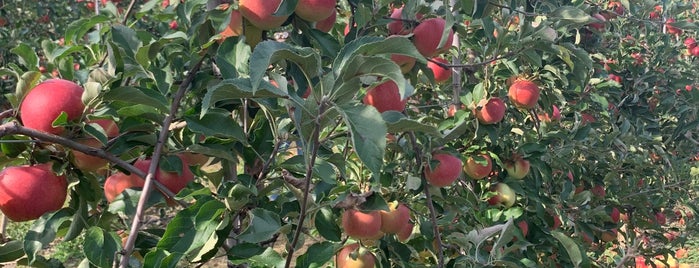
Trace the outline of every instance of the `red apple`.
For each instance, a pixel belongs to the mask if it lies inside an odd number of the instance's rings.
[[[389,207],[389,211],[382,210],[380,211],[381,217],[381,231],[387,234],[396,234],[400,232],[407,223],[408,225],[410,218],[410,211],[408,207],[401,203],[393,202]]]
[[[390,58],[393,61],[400,67],[402,73],[408,73],[414,66],[416,62],[416,59],[412,57],[400,54],[392,54]]]
[[[685,45],[687,49],[691,49],[695,47],[697,47],[697,43],[695,39],[692,37],[687,37],[684,41],[684,45]]]
[[[90,124],[94,123],[99,125],[105,132],[105,133],[108,138],[112,138],[118,136],[120,133],[118,125],[112,120],[110,119],[95,119],[93,120],[87,120],[85,123]]]
[[[63,207],[67,194],[67,181],[65,176],[56,175],[52,170],[51,164],[42,164],[31,166],[16,166],[8,167],[0,172],[0,208],[5,216],[16,222],[32,220],[39,218],[45,213],[55,211]]]
[[[273,15],[281,3],[281,0],[239,0],[239,8],[241,15],[249,21],[253,25],[262,30],[268,30],[276,28],[282,25],[289,16],[275,16]]]
[[[403,225],[403,226],[399,232],[396,235],[399,241],[404,242],[408,241],[410,238],[412,234],[412,232],[414,228],[414,224],[409,222],[407,224]]]
[[[675,22],[675,19],[673,18],[668,18],[665,23],[667,33],[674,35],[681,35],[683,32],[683,30],[671,25],[671,24]]]
[[[432,185],[438,187],[444,187],[453,184],[455,180],[459,177],[463,165],[461,159],[453,155],[446,153],[433,153],[432,158],[434,161],[438,161],[433,170],[429,164],[425,167],[424,173],[427,181]]]
[[[659,225],[665,225],[667,222],[665,214],[661,212],[657,212],[655,215],[656,221]]]
[[[518,222],[517,223],[517,224],[520,229],[524,238],[525,237],[528,235],[529,227],[527,222],[523,220]]]
[[[50,79],[41,83],[32,89],[25,97],[20,106],[20,115],[22,122],[25,127],[58,135],[63,132],[63,128],[59,127],[55,128],[52,125],[53,121],[64,111],[67,115],[68,122],[80,118],[85,107],[81,99],[84,89],[71,81],[60,79]]]
[[[185,188],[188,183],[194,180],[194,176],[190,169],[189,170],[189,165],[183,157],[178,156],[183,163],[181,175],[175,172],[167,172],[159,168],[155,175],[155,179],[162,184],[171,191],[176,194],[180,191]],[[139,159],[133,165],[144,172],[148,172],[149,167],[151,163],[151,159]]]
[[[588,25],[589,27],[601,32],[605,30],[605,25],[606,21],[607,21],[605,17],[598,13],[596,13],[591,16],[599,21],[600,22],[596,22],[590,23]]]
[[[335,9],[334,8],[330,16],[324,19],[317,22],[316,22],[314,27],[319,30],[325,32],[330,32],[332,29],[336,21],[337,17],[337,13]]]
[[[553,219],[553,224],[550,229],[553,230],[558,229],[562,224],[560,217],[553,212],[549,212]]]
[[[229,37],[239,36],[243,34],[243,24],[241,12],[237,10],[233,10],[230,15],[230,19],[228,24],[226,28],[220,33],[220,37],[219,42],[224,42],[222,41]]]
[[[325,19],[332,15],[335,10],[336,0],[298,0],[295,10],[296,15],[302,19],[312,22],[317,22]]]
[[[431,18],[420,23],[414,30],[413,42],[418,51],[424,56],[429,58],[446,51],[452,46],[453,38],[453,30],[449,30],[448,36],[444,44],[440,48],[439,46],[446,24],[445,20],[441,18]]]
[[[109,162],[105,159],[99,157],[86,154],[75,150],[71,150],[73,163],[75,167],[82,171],[87,172],[99,172],[106,171]],[[92,138],[85,138],[87,139],[77,140],[81,144],[97,148],[102,148],[103,144],[99,140]]]
[[[603,185],[597,185],[593,187],[592,188],[591,190],[592,194],[593,194],[603,200],[606,195],[606,191]]]
[[[439,83],[443,83],[447,81],[451,78],[452,72],[450,68],[446,68],[441,66],[435,62],[441,63],[447,65],[451,64],[450,63],[450,62],[443,58],[439,57],[435,57],[428,61],[427,66],[432,72],[434,74],[435,82]]]
[[[508,92],[508,96],[510,100],[517,108],[528,109],[532,109],[537,103],[539,98],[540,92],[538,85],[531,81],[524,79],[519,79],[514,82],[509,88]]]
[[[373,254],[365,248],[361,247],[359,243],[355,243],[344,246],[337,254],[335,259],[337,268],[371,268],[375,267],[375,258]]]
[[[121,172],[118,172],[106,178],[104,185],[104,191],[106,199],[110,203],[114,201],[118,195],[122,193],[125,189],[130,188],[140,188],[144,187],[145,181],[141,178],[135,174],[127,175]]]
[[[492,171],[492,161],[491,157],[487,154],[481,154],[475,155],[469,157],[466,162],[464,166],[464,170],[467,175],[473,179],[477,179],[476,180],[484,178],[489,175]]]
[[[610,215],[611,218],[613,223],[618,223],[620,221],[620,217],[621,215],[619,210],[617,210],[619,209],[615,207],[613,208],[612,209]]]
[[[169,24],[169,28],[173,30],[176,30],[178,27],[178,22],[176,20],[172,20]]]
[[[363,99],[363,103],[369,105],[373,106],[381,113],[392,110],[395,111],[403,111],[407,102],[407,99],[401,99],[401,98],[397,84],[393,80],[388,80],[369,89]]]
[[[409,27],[407,23],[403,23],[402,16],[402,7],[393,9],[392,14],[391,12],[390,18],[394,20],[387,24],[388,30],[389,35],[406,35],[412,32],[412,28]],[[419,13],[415,15],[417,20],[422,19],[423,15]]]
[[[515,203],[516,199],[516,194],[507,184],[503,183],[498,183],[492,188],[497,194],[489,199],[488,202],[491,205],[501,205],[507,208],[511,207]]]
[[[699,46],[697,46],[693,48],[690,51],[690,53],[694,56],[699,57]]]
[[[514,159],[505,163],[505,168],[509,177],[516,179],[522,179],[529,173],[530,167],[530,163],[529,161],[518,156]]]
[[[489,99],[484,99],[479,102],[474,112],[476,117],[480,123],[486,125],[499,123],[505,117],[506,107],[504,101],[497,97],[492,97]]]
[[[379,211],[362,212],[356,209],[346,209],[342,216],[342,226],[345,233],[349,236],[356,239],[369,239],[375,237],[381,233],[381,222],[382,218]]]

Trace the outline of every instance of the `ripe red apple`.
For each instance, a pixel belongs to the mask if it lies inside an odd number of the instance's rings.
[[[409,222],[407,224],[403,225],[403,226],[399,232],[396,235],[399,241],[404,242],[408,241],[410,238],[412,234],[412,232],[414,228],[414,224]]]
[[[506,110],[506,106],[504,102],[501,98],[496,97],[492,97],[489,99],[484,99],[479,102],[474,112],[476,117],[480,123],[485,125],[494,124],[498,123],[503,120]]]
[[[657,212],[655,215],[656,221],[659,225],[664,225],[668,222],[667,221],[665,214],[661,212]]]
[[[550,211],[549,210],[549,214],[552,216],[553,222],[553,224],[550,229],[553,230],[558,229],[562,224],[560,217],[554,212]]]
[[[478,155],[474,155],[469,157],[466,162],[464,166],[464,170],[467,175],[473,179],[478,180],[484,178],[489,175],[492,171],[492,161],[491,157],[487,154],[480,154]]]
[[[450,62],[443,58],[439,57],[435,57],[428,61],[427,66],[432,72],[434,74],[435,82],[440,83],[446,82],[447,81],[451,78],[452,72],[450,68],[446,68],[441,66],[435,62],[441,63],[447,65],[451,64],[450,63]]]
[[[239,36],[243,34],[243,24],[241,12],[237,10],[233,10],[230,15],[229,23],[225,29],[220,33],[220,37],[219,42],[224,42],[222,41],[229,37]]]
[[[508,96],[510,100],[517,108],[528,109],[532,109],[537,103],[539,98],[540,92],[538,85],[531,81],[524,79],[519,79],[512,84],[509,88],[508,92]]]
[[[505,163],[505,168],[509,177],[516,179],[522,179],[529,173],[530,167],[530,163],[529,161],[518,156],[514,159]]]
[[[604,199],[604,198],[606,195],[606,191],[603,185],[597,185],[593,187],[592,187],[591,191],[593,195],[594,195],[600,198],[600,199]]]
[[[125,189],[130,188],[140,188],[144,187],[145,181],[141,178],[134,174],[128,175],[122,172],[118,172],[106,178],[104,185],[104,191],[106,199],[110,203],[114,201],[118,195],[122,193]]]
[[[407,99],[401,99],[401,98],[397,84],[393,80],[388,80],[369,89],[363,99],[363,103],[369,105],[373,106],[381,113],[391,110],[396,111],[403,111],[407,102]]]
[[[359,243],[355,243],[353,244],[349,244],[343,247],[337,254],[335,259],[337,268],[371,268],[375,267],[375,258],[373,254],[365,248],[361,247]]]
[[[497,194],[489,199],[488,202],[491,205],[501,205],[507,208],[511,207],[515,203],[516,199],[516,194],[507,184],[503,183],[498,183],[493,187],[493,191],[497,192]]]
[[[327,18],[335,11],[336,0],[299,0],[296,6],[295,11],[296,15],[301,18],[307,21],[313,22],[317,22]]]
[[[696,40],[692,37],[687,37],[684,41],[684,45],[685,45],[687,49],[691,49],[697,46],[697,44]]]
[[[262,30],[268,30],[276,28],[282,25],[289,16],[275,16],[273,15],[281,3],[281,0],[239,0],[239,8],[241,15],[249,21],[253,25]]]
[[[189,165],[183,157],[178,156],[182,162],[182,173],[170,172],[159,169],[158,170],[155,175],[155,179],[162,184],[171,191],[176,194],[180,191],[185,188],[188,183],[194,180],[194,176],[190,169],[189,170]],[[148,170],[152,160],[150,159],[139,159],[133,165],[144,172],[148,172]]]
[[[381,231],[387,234],[396,234],[400,232],[407,223],[408,225],[410,218],[410,211],[408,207],[401,203],[396,202],[392,202],[389,206],[389,211],[380,210],[381,218]]]
[[[620,217],[621,215],[619,210],[617,210],[619,209],[615,207],[613,208],[612,209],[610,215],[611,218],[613,223],[618,223],[620,221]]]
[[[52,125],[53,121],[64,111],[67,115],[68,122],[80,118],[85,107],[81,99],[84,89],[78,85],[70,81],[61,79],[50,79],[41,83],[32,89],[25,97],[20,106],[20,115],[22,122],[25,127],[58,135],[64,131],[62,127],[53,128]]]
[[[408,73],[414,66],[416,62],[416,59],[412,57],[400,54],[392,54],[390,58],[393,61],[400,67],[402,73]]]
[[[517,223],[517,224],[520,229],[524,238],[525,237],[528,235],[529,227],[527,222],[523,220],[518,222]]]
[[[0,17],[0,27],[3,27],[7,25],[8,23],[7,19],[3,17]]]
[[[390,18],[394,20],[387,24],[388,30],[389,35],[406,35],[412,32],[412,28],[409,27],[407,23],[403,23],[402,16],[402,7],[393,9],[392,14],[391,12]],[[417,12],[416,19],[419,20],[423,18],[423,14]]]
[[[343,212],[342,219],[342,226],[345,233],[349,236],[356,239],[369,239],[375,237],[381,233],[381,222],[382,218],[379,211],[362,212],[356,209],[348,209]]]
[[[461,159],[453,155],[446,153],[433,153],[432,158],[434,161],[438,161],[433,171],[429,164],[425,167],[424,173],[427,181],[432,185],[438,187],[444,187],[453,184],[455,180],[459,177],[463,165]]]
[[[16,166],[8,167],[0,172],[0,210],[11,220],[17,222],[37,219],[47,212],[55,211],[61,208],[64,204],[67,194],[67,181],[65,176],[56,175],[52,170],[51,164],[42,164],[31,166]]]
[[[668,18],[665,23],[667,33],[674,35],[681,35],[683,32],[683,30],[671,25],[671,24],[675,22],[675,19],[673,18]]]
[[[694,56],[699,57],[699,46],[697,46],[693,48],[690,51],[690,53]]]
[[[330,32],[332,29],[336,21],[337,17],[337,13],[335,9],[334,8],[330,16],[324,19],[317,22],[316,22],[314,27],[319,30],[325,32]]]
[[[597,22],[589,23],[588,26],[595,29],[595,30],[600,31],[600,32],[605,30],[605,25],[606,21],[607,21],[605,17],[598,13],[596,13],[591,16],[599,21],[600,22]]]
[[[413,43],[419,52],[424,56],[430,58],[451,48],[453,40],[453,30],[449,30],[448,36],[444,44],[440,47],[438,47],[447,22],[441,18],[432,18],[422,21],[414,30]]]
[[[176,30],[178,27],[178,22],[176,20],[172,20],[169,24],[169,28],[173,30]]]

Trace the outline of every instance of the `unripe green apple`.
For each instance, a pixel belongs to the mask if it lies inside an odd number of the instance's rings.
[[[516,194],[507,184],[503,183],[498,183],[492,188],[497,194],[489,199],[488,202],[491,205],[501,205],[507,208],[511,207],[515,203],[516,199]]]
[[[527,160],[520,157],[515,159],[511,161],[507,161],[505,164],[505,170],[507,171],[507,175],[515,179],[522,179],[527,175],[528,175],[530,168],[530,162]]]
[[[489,175],[492,171],[492,161],[491,157],[487,154],[481,154],[475,155],[469,157],[466,162],[464,166],[464,171],[469,177],[477,180],[484,178]]]

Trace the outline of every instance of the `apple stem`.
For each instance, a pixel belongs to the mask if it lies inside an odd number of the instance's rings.
[[[444,253],[443,253],[441,236],[437,222],[436,211],[433,204],[431,194],[429,190],[429,185],[427,184],[424,172],[421,172],[422,179],[424,192],[425,193],[427,206],[430,212],[430,220],[433,226],[433,230],[437,246],[436,251],[437,251],[438,261],[437,267],[441,268],[444,267]],[[414,132],[410,131],[408,134],[411,143],[416,156],[416,161],[417,167],[422,167],[423,165],[422,161],[423,157],[422,151],[418,145],[416,139]]]
[[[123,249],[119,267],[123,268],[127,268],[129,264],[129,258],[134,248],[135,241],[142,221],[146,205],[154,180],[154,175],[158,169],[159,159],[162,154],[164,146],[168,138],[169,128],[178,109],[188,87],[189,87],[198,71],[206,58],[202,57],[192,68],[185,79],[179,87],[173,98],[173,101],[170,107],[170,111],[164,119],[159,137],[157,141],[147,175],[146,174],[143,190],[141,194],[131,226],[129,235]],[[130,6],[136,1],[133,0]]]
[[[306,156],[307,162],[306,168],[305,181],[302,189],[303,191],[303,200],[300,200],[301,204],[301,209],[297,226],[294,232],[293,238],[288,248],[288,255],[287,255],[284,267],[289,268],[291,265],[297,243],[302,232],[305,219],[307,215],[307,208],[311,183],[310,184],[313,173],[313,169],[317,156],[319,147],[321,146],[320,141],[320,132],[322,128],[321,119],[324,115],[328,104],[326,99],[322,97],[318,110],[318,115],[315,119],[315,126],[308,145],[310,150],[304,150],[311,153]]]

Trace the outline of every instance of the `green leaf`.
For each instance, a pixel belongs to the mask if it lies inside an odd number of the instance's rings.
[[[33,222],[32,226],[26,234],[24,240],[24,250],[27,254],[29,264],[32,264],[38,257],[38,253],[43,247],[47,246],[54,240],[59,229],[63,223],[70,220],[74,211],[69,208],[64,208],[54,213],[46,214]]]
[[[135,55],[138,49],[143,43],[138,39],[136,31],[120,24],[114,24],[111,31],[112,35],[112,39],[119,47],[123,49],[126,54],[132,58],[135,58]]]
[[[33,49],[28,45],[24,43],[20,43],[9,51],[19,56],[19,63],[25,66],[29,70],[35,70],[39,65],[39,61],[38,57]]]
[[[248,212],[249,223],[245,230],[237,237],[242,241],[252,243],[259,243],[270,239],[278,232],[281,227],[280,217],[276,213],[260,208],[256,208]]]
[[[337,82],[347,82],[352,83],[349,87],[345,86],[337,88],[332,94],[334,99],[346,96],[353,96],[357,91],[358,86],[353,86],[356,82],[355,78],[359,78],[369,75],[373,75],[379,77],[386,77],[395,82],[398,87],[400,96],[403,98],[412,95],[413,91],[412,85],[406,80],[399,67],[395,62],[387,58],[378,56],[357,56],[348,64],[343,72],[343,74]]]
[[[16,100],[19,102],[13,103],[13,107],[19,107],[19,104],[24,98],[35,86],[39,84],[41,77],[41,73],[35,71],[31,71],[23,74],[17,83],[15,91]]]
[[[335,254],[335,247],[333,243],[326,241],[325,242],[317,243],[310,246],[305,253],[297,258],[296,263],[296,267],[305,268],[309,268],[324,267],[323,265],[333,258]]]
[[[594,20],[591,16],[584,11],[576,7],[572,6],[561,6],[553,11],[549,14],[549,18],[556,20],[556,19],[560,20],[560,23],[564,25],[571,24],[585,24],[590,22]]]
[[[143,267],[164,267],[173,268],[177,267],[178,262],[183,256],[183,254],[174,253],[170,253],[165,250],[157,248],[155,250],[147,253],[144,258],[143,263]]]
[[[331,209],[327,207],[323,207],[315,213],[314,224],[320,235],[324,238],[331,241],[341,241],[341,230],[335,221],[337,220]]]
[[[359,157],[374,175],[377,179],[380,175],[380,172],[383,165],[383,157],[385,152],[387,128],[385,122],[378,111],[372,106],[368,106],[357,104],[353,104],[338,107],[341,114],[349,130],[353,147]]]
[[[21,240],[14,240],[0,245],[0,263],[14,262],[23,257],[25,254],[23,247],[23,244]]]
[[[209,111],[200,118],[197,116],[189,115],[191,116],[185,116],[185,120],[187,123],[187,128],[194,132],[202,134],[207,137],[213,136],[227,138],[232,138],[245,143],[247,139],[243,130],[239,123],[230,116],[230,112],[225,113],[219,110],[214,111]]]
[[[202,101],[202,111],[201,116],[205,115],[209,108],[219,101],[226,100],[246,98],[288,98],[288,93],[274,86],[268,82],[264,81],[261,82],[257,90],[253,90],[250,78],[236,78],[234,79],[227,79],[222,81],[218,84],[211,86],[208,90]]]
[[[573,239],[566,235],[558,231],[552,231],[551,233],[553,237],[557,239],[565,249],[569,256],[571,261],[575,266],[575,267],[579,267],[583,260],[583,255],[580,249]]]
[[[320,55],[314,49],[307,47],[294,47],[289,44],[270,40],[259,43],[255,48],[250,58],[249,66],[251,66],[250,73],[250,83],[252,87],[252,94],[257,91],[269,65],[272,65],[280,61],[287,60],[294,63],[309,77],[314,77],[322,74]]]
[[[94,26],[100,23],[108,22],[109,18],[102,15],[98,15],[87,18],[82,18],[70,23],[66,29],[65,33],[65,37],[66,45],[70,45],[79,43],[79,42],[87,32],[91,30]]]
[[[158,92],[154,90],[137,88],[135,87],[126,86],[122,87],[113,88],[108,91],[104,94],[104,100],[111,101],[121,101],[129,103],[137,104],[141,104],[153,107],[158,109],[162,111],[168,111],[168,103],[164,96]]]
[[[437,137],[441,135],[437,129],[433,126],[421,123],[415,120],[408,118],[403,114],[399,112],[393,111],[387,111],[381,114],[388,127],[388,132],[392,133],[412,131],[421,132]]]
[[[258,252],[253,253],[255,254],[248,254],[251,256],[248,258],[242,258],[238,257],[234,258],[235,254],[229,254],[229,260],[234,264],[249,264],[254,265],[251,267],[274,267],[279,268],[284,267],[285,263],[285,259],[278,254],[272,247],[267,247],[264,251]],[[237,247],[231,248],[231,252],[235,252],[237,254],[241,254],[236,251],[240,249]],[[262,250],[262,248],[258,247],[254,250]],[[249,244],[242,244],[245,245],[251,245]],[[245,246],[249,248],[251,246]]]
[[[168,252],[186,254],[197,251],[203,247],[211,239],[221,222],[222,216],[226,209],[224,204],[210,197],[200,199],[192,206],[179,212],[167,226],[165,233],[157,245],[158,249],[162,249]],[[218,239],[225,239],[224,236]]]
[[[118,256],[114,253],[121,249],[121,240],[115,233],[111,233],[97,226],[92,226],[86,233],[85,239],[83,243],[83,252],[91,264],[99,267],[108,268],[112,266],[115,256]]]
[[[272,14],[275,16],[288,16],[294,13],[298,0],[283,0],[277,8],[277,10]]]
[[[159,165],[159,169],[168,172],[172,173],[176,173],[179,175],[181,175],[183,171],[183,167],[183,163],[181,158],[175,155],[164,155],[163,157],[162,155],[158,164]]]
[[[227,38],[219,47],[216,54],[216,63],[221,71],[221,76],[225,79],[237,78],[241,74],[248,74],[249,70],[248,64],[251,53],[251,49],[245,42],[231,38]]]

